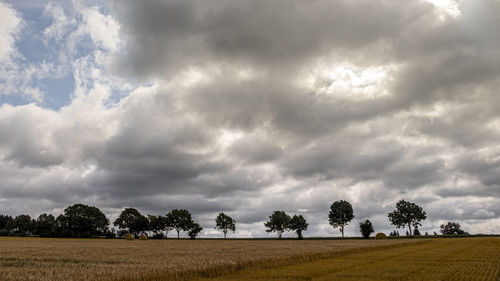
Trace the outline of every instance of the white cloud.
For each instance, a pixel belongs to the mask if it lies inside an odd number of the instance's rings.
[[[10,57],[15,51],[15,46],[16,34],[19,30],[21,26],[22,20],[18,15],[15,10],[6,4],[0,1],[0,42],[2,42],[0,45],[0,63],[4,64],[8,64],[10,61]]]

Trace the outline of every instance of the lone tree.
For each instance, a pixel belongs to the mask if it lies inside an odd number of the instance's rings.
[[[189,231],[190,227],[193,222],[192,217],[190,212],[184,209],[175,209],[173,210],[167,214],[167,219],[170,224],[177,232],[178,240],[180,237],[180,231]]]
[[[283,211],[274,211],[270,217],[269,215],[269,221],[264,223],[265,227],[267,228],[265,232],[277,232],[279,240],[280,239],[281,239],[283,232],[289,230],[290,223],[291,219],[291,217]]]
[[[462,235],[467,234],[463,229],[462,231],[460,224],[457,222],[449,222],[445,225],[446,224],[443,224],[439,227],[441,228],[440,232],[444,235]]]
[[[215,229],[222,231],[224,234],[224,239],[226,239],[227,232],[230,230],[234,233],[236,228],[235,225],[236,221],[222,212],[220,213],[219,213],[215,220],[216,221],[216,225]]]
[[[342,238],[344,238],[344,227],[354,218],[352,205],[348,202],[344,200],[334,201],[330,208],[329,217],[329,224],[335,228],[339,227],[342,234]]]
[[[146,231],[148,227],[149,222],[147,217],[143,216],[137,209],[133,208],[125,208],[121,213],[119,217],[112,223],[122,229],[127,229],[129,233],[135,234]]]
[[[421,207],[414,203],[403,200],[396,203],[396,210],[388,214],[390,222],[398,228],[403,228],[407,226],[409,230],[408,233],[411,234],[412,232],[412,226],[417,227],[423,225],[419,222],[427,218],[426,213]]]
[[[297,233],[298,237],[299,240],[303,239],[302,232],[307,230],[308,226],[309,225],[305,219],[302,215],[296,216],[298,215],[294,215],[291,219],[289,225],[290,230],[294,231]]]
[[[360,222],[359,225],[361,234],[364,239],[368,239],[370,235],[370,234],[374,232],[374,229],[372,223],[368,219],[363,222]],[[396,235],[392,235],[392,233],[391,232],[391,236],[394,236]]]
[[[191,221],[188,227],[188,235],[190,238],[190,239],[194,240],[196,237],[203,229],[199,224],[193,221]]]

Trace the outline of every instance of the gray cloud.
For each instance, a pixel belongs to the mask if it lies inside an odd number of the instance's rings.
[[[493,31],[500,27],[496,12],[500,9],[499,1],[484,1],[485,7],[466,0],[457,5],[462,14],[453,16],[425,1],[316,1],[300,2],[278,1],[113,1],[110,15],[120,23],[124,43],[120,51],[111,55],[110,73],[147,83],[110,106],[107,89],[93,88],[56,112],[35,105],[21,106],[3,105],[0,109],[0,212],[24,212],[18,200],[44,201],[29,206],[31,212],[57,211],[73,202],[81,201],[101,206],[113,217],[124,207],[136,207],[146,213],[163,214],[173,208],[188,208],[206,228],[212,228],[213,218],[220,210],[229,213],[240,223],[238,236],[266,236],[262,223],[274,209],[303,214],[311,223],[309,235],[339,235],[327,223],[328,208],[333,201],[343,199],[353,202],[356,220],[371,219],[377,231],[391,231],[387,216],[399,199],[404,198],[421,204],[430,216],[421,230],[435,232],[443,221],[456,220],[464,223],[470,232],[498,232],[499,169],[497,140],[500,133],[498,107],[499,36]],[[350,236],[358,233],[354,220],[347,230]]]

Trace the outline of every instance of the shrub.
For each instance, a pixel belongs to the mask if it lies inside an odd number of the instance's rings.
[[[135,238],[133,234],[129,234],[125,235],[125,240],[129,240],[130,241],[135,240]]]
[[[145,234],[141,234],[139,237],[139,240],[147,240],[148,238]]]
[[[387,239],[387,236],[383,233],[377,233],[375,237],[375,239],[379,240],[380,239]]]

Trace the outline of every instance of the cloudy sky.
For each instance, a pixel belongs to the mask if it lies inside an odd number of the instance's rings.
[[[311,224],[306,236],[340,236],[340,232],[328,225],[328,209],[333,201],[343,199],[352,203],[356,216],[345,235],[358,235],[357,222],[369,218],[377,231],[393,231],[386,216],[401,198],[420,204],[429,214],[420,231],[432,233],[445,221],[458,221],[467,232],[500,234],[500,0],[337,0],[319,1],[215,0],[108,0],[68,1],[0,0],[0,213],[14,215],[25,213],[35,216],[47,211],[57,215],[67,206],[78,202],[98,206],[113,220],[123,207],[137,207],[142,213],[163,214],[174,208],[188,208],[204,228],[203,237],[216,236],[213,219],[220,210],[237,220],[237,237],[267,236],[263,223],[274,209],[304,215]]]

